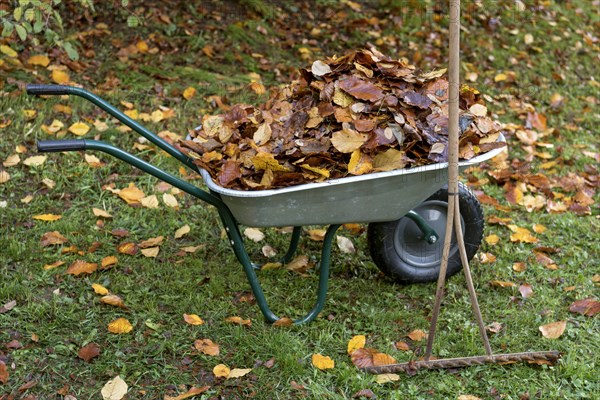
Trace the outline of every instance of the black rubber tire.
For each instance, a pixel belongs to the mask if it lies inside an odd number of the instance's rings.
[[[424,218],[439,235],[439,240],[434,244],[427,243],[422,237],[422,233],[414,222],[406,216],[395,221],[370,223],[368,227],[367,238],[371,257],[380,270],[397,281],[405,283],[418,283],[436,281],[440,270],[447,215],[447,209],[448,189],[444,187],[435,193],[413,210]],[[473,257],[481,244],[484,228],[483,210],[476,196],[463,184],[459,182],[459,200],[464,239],[467,256],[469,260]],[[450,277],[460,271],[462,267],[458,246],[453,236],[446,276]]]

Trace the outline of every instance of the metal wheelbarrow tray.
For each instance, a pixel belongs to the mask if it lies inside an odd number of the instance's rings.
[[[99,97],[81,88],[61,85],[27,85],[27,93],[37,95],[77,95],[93,103],[156,145],[195,172],[199,172],[208,187],[208,192],[172,175],[116,147],[100,141],[83,139],[38,142],[38,152],[53,152],[95,150],[102,151],[136,167],[216,207],[236,256],[243,268],[262,314],[269,323],[280,319],[270,310],[256,274],[260,267],[252,263],[245,248],[239,225],[259,227],[294,226],[288,250],[280,261],[285,264],[292,259],[298,246],[303,225],[329,225],[324,238],[319,266],[319,281],[315,305],[306,315],[293,322],[302,323],[315,319],[324,306],[327,291],[332,243],[337,229],[344,223],[369,223],[367,238],[372,259],[382,271],[399,281],[408,283],[433,281],[437,279],[442,255],[442,243],[438,239],[445,235],[448,190],[444,187],[447,180],[448,164],[442,163],[414,168],[354,176],[317,183],[311,183],[279,189],[256,191],[243,191],[227,189],[217,185],[206,171],[199,169],[188,156]],[[468,256],[473,257],[482,240],[484,222],[482,209],[476,197],[462,184],[458,194],[461,210],[461,219]],[[459,164],[461,169],[486,161],[501,152],[504,148],[497,148]],[[460,271],[461,263],[456,244],[449,254],[448,276]]]

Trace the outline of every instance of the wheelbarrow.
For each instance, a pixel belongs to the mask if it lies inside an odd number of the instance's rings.
[[[397,281],[408,283],[435,281],[439,275],[442,256],[442,243],[446,228],[448,190],[446,186],[448,170],[447,163],[349,177],[270,190],[252,191],[231,190],[217,185],[207,171],[198,168],[187,155],[91,92],[73,86],[29,84],[25,89],[29,95],[76,95],[88,100],[202,176],[208,190],[203,190],[152,165],[112,145],[100,141],[84,139],[38,141],[37,146],[38,152],[55,152],[95,150],[107,153],[160,179],[187,193],[216,207],[236,256],[243,268],[258,305],[266,320],[271,323],[281,319],[271,311],[256,274],[261,267],[251,262],[239,229],[240,225],[256,227],[294,227],[288,249],[281,261],[285,264],[292,259],[299,243],[302,227],[308,225],[329,225],[324,237],[319,266],[319,280],[315,305],[307,314],[293,322],[302,323],[313,321],[324,307],[328,285],[332,242],[337,229],[344,223],[368,223],[367,235],[370,254],[378,268]],[[464,186],[460,184],[459,195],[462,228],[469,260],[473,257],[481,243],[484,226],[483,212],[477,197]],[[447,277],[461,270],[461,261],[457,245],[453,242],[448,259]],[[504,149],[498,148],[458,164],[463,169],[490,159]]]

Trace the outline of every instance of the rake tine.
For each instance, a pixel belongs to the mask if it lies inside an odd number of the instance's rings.
[[[519,362],[524,362],[554,365],[561,356],[561,353],[557,351],[540,351],[538,352],[527,352],[466,357],[452,358],[448,359],[424,360],[412,361],[405,363],[365,367],[363,371],[375,374],[381,374],[402,372],[413,373],[421,369],[434,369],[457,368],[487,364],[507,364]]]

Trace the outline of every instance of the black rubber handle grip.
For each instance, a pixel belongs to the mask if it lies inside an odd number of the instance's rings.
[[[71,93],[71,86],[63,85],[57,85],[35,84],[26,84],[26,90],[27,94],[32,95],[63,95]]]
[[[37,141],[37,152],[54,152],[75,151],[86,150],[86,143],[84,139],[73,139],[69,140],[55,140]]]

